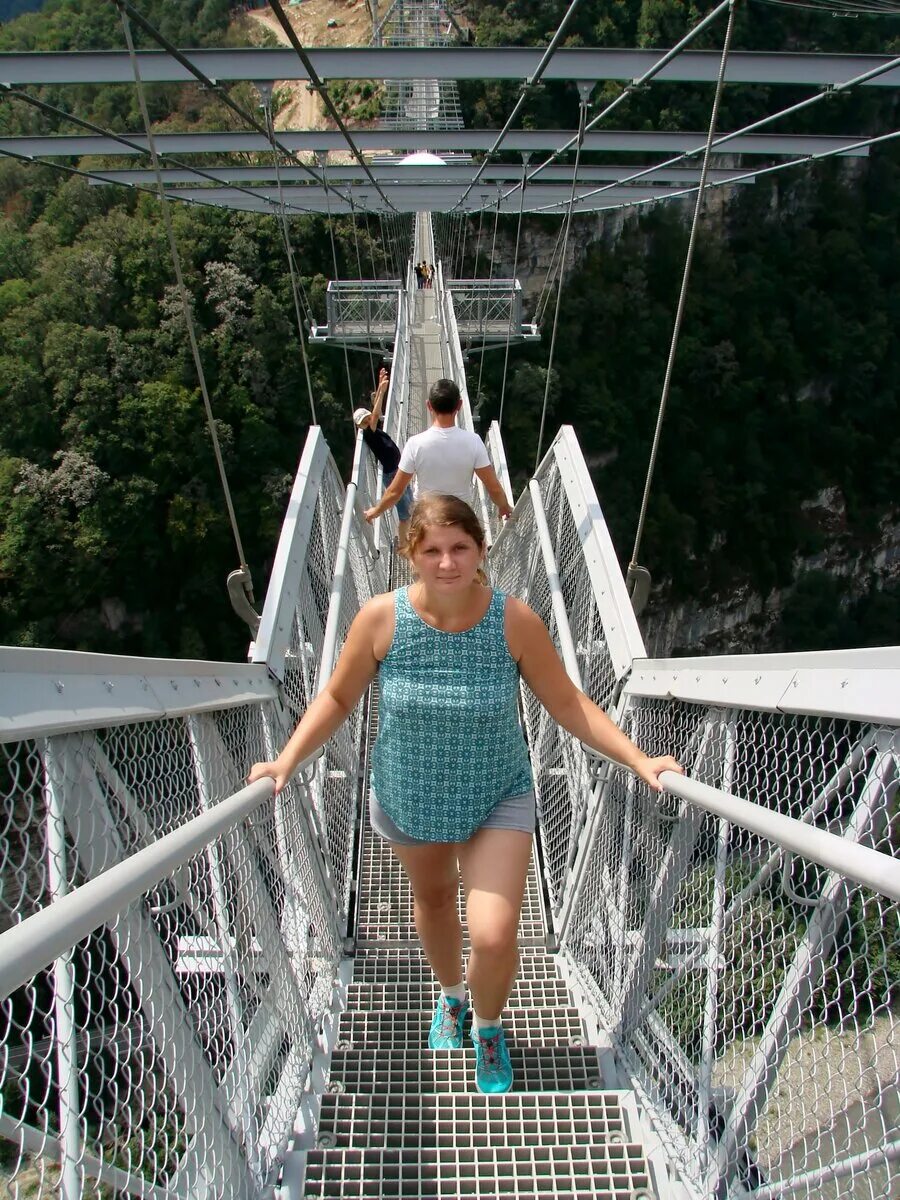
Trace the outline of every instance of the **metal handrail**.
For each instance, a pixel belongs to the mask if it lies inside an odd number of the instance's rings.
[[[888,854],[852,841],[741,797],[726,792],[672,771],[663,771],[658,778],[663,790],[729,822],[779,845],[782,850],[799,854],[818,865],[835,872],[892,900],[900,900],[900,861]],[[582,742],[585,754],[597,764],[605,764],[609,759]]]
[[[248,785],[131,856],[70,892],[0,935],[0,1000],[4,1000],[72,947],[114,918],[130,904],[174,872],[215,839],[228,833],[257,808],[274,795],[274,780],[264,779]],[[296,772],[299,776],[324,753],[321,749],[300,762]]]

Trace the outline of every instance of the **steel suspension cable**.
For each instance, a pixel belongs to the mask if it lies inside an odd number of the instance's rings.
[[[330,198],[330,191],[327,179],[327,152],[320,152],[320,164],[322,168],[322,177],[325,190],[327,213],[327,221],[330,241],[335,282],[339,281],[339,272],[333,226]],[[353,394],[352,381],[349,363],[349,358],[346,341],[343,341],[343,352],[348,393],[348,401],[351,417],[355,408]]]
[[[487,296],[485,303],[485,326],[491,299],[491,290],[494,268],[494,258],[501,203],[500,191],[498,187],[497,204],[495,215],[491,251],[491,256]],[[480,361],[476,396],[476,405],[480,403],[481,389],[484,362],[486,354],[486,350],[483,346]],[[481,333],[484,337],[484,328]]]
[[[721,2],[703,18],[682,38],[641,76],[630,83],[586,125],[582,138],[610,114],[634,92],[638,91],[684,50],[691,42],[729,6],[732,0],[721,0]],[[576,138],[572,138],[552,154],[526,177],[528,183],[542,171],[574,146]],[[505,194],[504,199],[512,195],[523,184],[517,184]]]
[[[312,424],[318,424],[311,378],[306,347],[306,334],[302,315],[300,309],[300,299],[298,285],[298,273],[295,268],[294,253],[285,211],[278,150],[274,138],[274,128],[271,107],[271,92],[265,96],[265,107],[266,124],[271,133],[273,156],[279,200],[280,221],[283,241],[288,262],[301,354],[311,413]],[[312,318],[307,299],[304,291],[308,320]]]
[[[512,319],[515,295],[515,287],[518,265],[518,259],[525,194],[525,178],[529,156],[526,152],[523,156],[523,176],[517,225],[512,276],[512,283],[510,291],[510,318],[507,331],[501,389],[500,407],[498,421],[498,427],[502,430],[507,374],[512,326]]]
[[[147,148],[129,138],[62,109],[19,89],[0,84],[2,94],[20,100],[49,115],[59,117],[78,127],[110,139],[143,156],[147,154]],[[173,155],[167,153],[166,160],[168,164],[193,173],[200,179],[218,185],[223,182],[221,178],[198,167],[187,163]],[[233,183],[234,190],[256,200],[260,199],[260,192]],[[145,189],[135,184],[117,185],[135,187],[156,196],[158,192],[153,188]],[[100,176],[84,173],[90,178],[98,178],[109,184],[110,180],[105,180]],[[166,195],[179,195],[176,190]]]
[[[730,0],[730,7],[713,102],[699,185],[690,232],[681,285],[664,379],[633,549],[628,571],[634,572],[638,566],[638,555],[643,534],[650,492],[657,458],[662,426],[669,394],[672,376],[686,300],[700,216],[705,198],[705,182],[715,136],[718,114],[734,23],[737,0]]]
[[[266,130],[253,115],[233,100],[226,90],[202,71],[144,17],[129,0],[111,0],[121,11],[127,12],[131,19],[165,50],[167,54],[187,70],[200,84],[218,97],[222,103],[259,134],[268,139]],[[285,146],[278,142],[280,150],[316,183],[321,185],[322,181],[315,171],[304,163]]]
[[[553,291],[553,287],[556,282],[559,269],[559,260],[556,255],[563,243],[563,235],[565,231],[565,222],[560,220],[556,243],[554,242],[544,281],[534,315],[535,322],[540,325],[544,324],[544,317]]]
[[[846,143],[828,150],[808,154],[801,157],[755,169],[730,177],[726,180],[707,182],[706,187],[707,191],[733,185],[747,179],[755,179],[798,166],[811,164],[883,143],[900,137],[900,130],[895,130],[888,133]],[[640,207],[661,202],[659,197],[613,206],[603,211],[616,211],[624,207]],[[697,186],[693,185],[666,195],[666,200],[685,197],[696,193]]]
[[[711,144],[714,151],[739,137],[748,135],[781,119],[807,109],[816,104],[825,102],[837,95],[846,92],[900,66],[900,55],[890,60],[824,91],[819,92],[775,113],[760,119],[729,133],[718,136]],[[617,188],[645,177],[661,169],[670,167],[699,153],[698,147],[693,150],[683,152],[662,162],[635,172],[611,183],[584,193],[579,199],[580,203],[613,188]],[[770,168],[764,168],[747,174],[756,176],[764,173]],[[559,205],[548,205],[534,211],[548,211]],[[667,193],[666,199],[671,198]]]
[[[190,301],[184,281],[180,256],[166,199],[140,71],[134,48],[128,15],[122,7],[120,14],[136,87],[138,102],[148,141],[153,169],[157,178],[157,186],[167,237],[188,334],[191,351],[205,409],[207,422],[241,570],[245,578],[244,588],[252,604],[253,600],[249,569],[244,553],[228,481],[192,316]]]
[[[576,154],[569,205],[565,220],[565,226],[560,261],[560,273],[547,368],[535,465],[535,473],[540,463],[550,388],[561,299],[563,290],[565,260],[574,204],[581,150],[585,128],[588,103],[587,96],[582,93],[579,111],[579,126],[576,149]]]
[[[487,152],[475,175],[469,182],[462,196],[457,202],[453,209],[460,209],[502,143],[530,93],[539,82],[561,41],[580,0],[572,0],[533,75],[523,83],[519,96],[509,116],[491,148]]]
[[[353,186],[351,182],[349,189],[354,241],[357,263],[358,279],[362,281],[363,276],[358,234],[358,220],[355,213],[353,194]],[[371,314],[369,302],[364,295],[363,302],[365,304],[367,337],[369,346],[371,346],[372,337],[371,332]],[[374,356],[368,353],[370,365],[373,393],[377,386],[377,381],[375,373]]]

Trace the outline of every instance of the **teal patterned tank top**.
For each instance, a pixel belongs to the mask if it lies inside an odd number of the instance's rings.
[[[405,588],[395,592],[395,631],[388,653],[379,666],[379,732],[373,752],[372,786],[379,804],[400,830],[412,837],[431,842],[467,841],[501,800],[532,790],[533,782],[528,753],[517,712],[519,672],[507,646],[504,629],[505,595],[494,590],[486,615],[474,628],[450,634],[431,627],[414,611]]]

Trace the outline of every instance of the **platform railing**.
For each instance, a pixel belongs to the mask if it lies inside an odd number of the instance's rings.
[[[74,1199],[89,1194],[198,1198],[263,1196],[276,1178],[308,1073],[310,1049],[331,998],[343,933],[302,780],[273,799],[271,784],[243,785],[252,761],[270,757],[287,732],[288,720],[268,672],[255,665],[136,659],[50,651],[5,649],[0,654],[0,775],[4,820],[0,874],[0,1003],[0,1132],[5,1146],[0,1173],[6,1195]]]

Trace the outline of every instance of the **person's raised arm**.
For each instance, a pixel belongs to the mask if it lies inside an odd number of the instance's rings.
[[[277,795],[287,783],[298,764],[324,744],[348,717],[377,671],[378,663],[374,649],[388,612],[393,610],[385,607],[385,597],[379,596],[368,602],[352,622],[336,666],[322,693],[310,704],[288,742],[274,762],[260,762],[252,765],[247,782],[269,777],[275,780]]]
[[[365,519],[370,523],[397,504],[406,488],[413,479],[413,475],[398,469],[389,486],[384,492],[377,504],[364,512]]]
[[[489,465],[481,468],[476,468],[474,473],[484,485],[491,499],[498,509],[502,517],[507,518],[512,516],[513,509],[493,467]]]
[[[369,428],[376,429],[381,418],[383,406],[389,387],[389,377],[385,368],[382,368],[379,373],[378,385],[374,395],[373,408],[369,424]]]
[[[517,661],[523,678],[553,719],[574,736],[598,752],[630,769],[654,790],[662,790],[657,776],[663,771],[670,770],[681,773],[683,769],[672,756],[651,758],[638,748],[568,676],[543,622],[526,604],[511,597],[507,602],[506,619],[507,639],[511,654]]]

